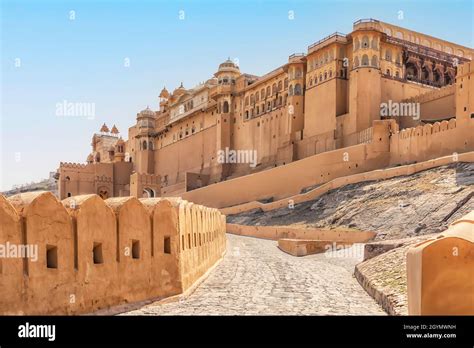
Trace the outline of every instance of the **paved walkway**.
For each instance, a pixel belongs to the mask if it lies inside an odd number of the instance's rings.
[[[295,257],[280,251],[275,241],[271,241],[228,234],[227,254],[206,280],[200,285],[192,295],[181,301],[161,305],[151,304],[124,314],[139,315],[308,315],[381,315],[385,314],[381,308],[364,290],[353,276],[354,265],[361,259],[360,245],[341,251],[344,252],[359,251],[357,257],[342,257],[341,252],[330,253],[300,257]]]

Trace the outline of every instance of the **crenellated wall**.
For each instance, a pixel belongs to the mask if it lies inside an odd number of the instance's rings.
[[[95,194],[71,197],[62,201],[57,200],[51,192],[30,192],[6,198],[0,195],[0,243],[3,253],[0,258],[0,314],[69,314],[88,313],[115,305],[143,300],[168,297],[185,291],[222,257],[226,247],[225,230],[225,217],[217,210],[186,202],[178,198],[154,198],[140,200],[134,197],[122,197],[103,200]],[[31,253],[21,255],[19,250],[25,250],[30,247]]]
[[[426,161],[450,155],[454,160],[463,153],[474,151],[474,119],[463,121],[462,126],[457,126],[459,121],[455,119],[444,121],[399,131],[397,124],[394,120],[374,121],[371,131],[359,133],[359,140],[360,144],[315,155],[275,168],[211,185],[185,193],[181,197],[193,202],[222,209],[226,212],[240,212],[262,206],[262,200],[269,206],[276,206],[266,202],[285,201],[284,205],[288,204],[288,200],[318,186],[322,187],[332,180],[345,177],[387,168]],[[368,139],[368,143],[362,141],[364,137]]]
[[[390,165],[396,165],[405,164],[423,161],[430,159],[474,150],[474,121],[468,122],[462,127],[457,127],[457,120],[453,118],[448,121],[437,122],[432,125],[428,124],[402,130],[391,135],[390,140]]]

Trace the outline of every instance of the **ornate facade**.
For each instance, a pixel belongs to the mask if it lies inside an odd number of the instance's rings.
[[[455,117],[461,114],[470,116],[474,111],[465,91],[472,84],[464,82],[464,90],[457,95],[456,90],[463,86],[456,79],[460,66],[469,66],[474,53],[473,49],[375,20],[369,19],[356,21],[350,34],[335,33],[309,46],[306,53],[292,54],[286,63],[261,77],[240,72],[239,66],[229,59],[222,63],[213,77],[193,88],[187,90],[182,84],[171,93],[164,87],[159,96],[159,110],[154,111],[148,107],[137,114],[135,124],[128,129],[128,140],[122,140],[115,126],[110,133],[105,125],[92,139],[93,150],[84,165],[62,163],[59,170],[60,198],[87,193],[98,193],[105,197],[132,195],[150,197],[176,195],[218,182],[279,166],[317,154],[370,141],[373,122],[384,118],[380,111],[381,104],[391,101],[398,103],[427,94],[439,96],[433,107],[426,104],[417,120],[395,118],[401,128]],[[256,165],[219,160],[218,152],[227,149],[256,152]],[[473,68],[465,68],[462,76],[469,79]]]

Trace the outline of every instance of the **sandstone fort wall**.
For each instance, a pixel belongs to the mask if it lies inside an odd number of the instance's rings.
[[[180,199],[149,199],[139,200],[134,197],[112,198],[104,201],[97,195],[78,196],[59,201],[49,192],[33,192],[16,195],[7,199],[0,195],[0,245],[17,247],[26,246],[37,247],[37,259],[31,254],[21,257],[0,257],[0,313],[5,314],[69,314],[86,313],[115,305],[149,299],[167,297],[184,292],[223,256],[226,247],[225,230],[225,217],[215,209],[203,207]]]
[[[236,207],[242,205],[246,208],[262,206],[258,202],[264,200],[277,201],[285,198],[284,206],[288,204],[288,199],[293,199],[301,193],[304,189],[325,184],[333,180],[350,183],[346,177],[364,173],[391,166],[397,166],[425,161],[439,157],[460,154],[474,150],[474,120],[468,120],[458,127],[455,118],[448,121],[438,122],[433,125],[420,126],[399,131],[394,120],[374,121],[372,140],[369,144],[361,144],[316,155],[276,168],[222,182],[184,193],[181,197],[190,201],[208,206],[219,208],[229,208],[224,210],[227,214],[240,209]],[[320,190],[328,189],[323,185]],[[275,207],[270,203],[271,208]]]

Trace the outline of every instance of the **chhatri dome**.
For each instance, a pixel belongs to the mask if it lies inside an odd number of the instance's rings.
[[[165,98],[165,99],[169,98],[169,93],[167,89],[166,88],[165,86],[160,93],[159,97],[161,98]]]
[[[180,85],[180,86],[173,91],[173,96],[179,96],[185,93],[186,91],[186,89],[184,87],[182,81]]]
[[[114,124],[111,130],[111,133],[115,135],[119,134],[119,131],[115,125]]]
[[[105,123],[104,123],[101,128],[100,131],[100,132],[105,133],[109,133],[109,129]]]
[[[219,65],[218,72],[233,72],[240,73],[240,69],[239,68],[235,63],[235,62],[230,59],[230,56],[227,60]]]
[[[147,106],[147,108],[139,112],[138,116],[151,117],[155,117],[155,112],[148,107],[150,106]]]

